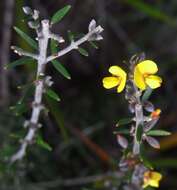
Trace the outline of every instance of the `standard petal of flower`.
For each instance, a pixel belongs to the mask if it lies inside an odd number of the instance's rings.
[[[117,77],[104,77],[102,83],[103,81],[103,84],[104,88],[109,89],[114,87],[118,85],[120,81],[121,80]]]
[[[139,70],[142,74],[154,74],[158,71],[158,67],[157,67],[156,63],[150,60],[146,60],[141,62],[137,65],[137,66]]]
[[[126,75],[125,71],[118,66],[111,66],[109,69],[109,71],[112,75],[119,76],[122,78],[126,76]]]
[[[151,75],[147,77],[146,77],[145,81],[147,84],[149,86],[153,89],[157,88],[161,86],[162,80],[161,78],[155,75]]]
[[[152,172],[152,175],[151,173],[152,177],[150,177],[154,180],[159,181],[162,179],[162,175],[158,172]]]
[[[136,65],[134,72],[134,81],[137,87],[141,89],[141,90],[145,90],[146,86],[143,75],[141,73],[139,70],[139,69]]]
[[[123,91],[125,87],[126,83],[126,80],[127,76],[125,72],[125,76],[121,78],[119,86],[117,88],[117,92],[119,93]]]

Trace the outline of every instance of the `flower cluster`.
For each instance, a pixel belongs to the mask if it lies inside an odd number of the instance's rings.
[[[161,86],[162,80],[159,76],[153,74],[157,73],[158,69],[156,63],[150,60],[144,60],[136,65],[134,69],[134,82],[139,89],[144,90],[148,87],[155,89]],[[118,66],[112,66],[109,68],[109,72],[113,75],[112,76],[103,78],[103,85],[106,89],[110,89],[117,86],[117,93],[122,92],[125,87],[126,83],[127,75],[125,71]]]
[[[161,111],[159,108],[155,110],[155,107],[149,100],[152,90],[160,87],[162,83],[162,78],[156,75],[158,71],[157,65],[154,61],[146,59],[144,53],[139,56],[133,56],[130,60],[130,65],[129,72],[125,72],[123,69],[118,66],[114,65],[109,68],[109,72],[112,76],[104,77],[102,81],[103,83],[103,87],[107,89],[111,89],[116,87],[117,93],[122,92],[126,87],[125,98],[129,104],[129,110],[134,116],[130,118],[124,118],[118,121],[116,125],[116,131],[113,133],[117,135],[117,141],[119,145],[123,148],[124,154],[119,164],[120,170],[124,172],[127,171],[131,171],[132,175],[131,182],[133,186],[137,186],[137,189],[145,188],[148,186],[159,187],[159,182],[163,176],[161,174],[155,171],[152,171],[152,168],[149,164],[147,167],[147,159],[142,158],[144,146],[145,141],[152,147],[158,149],[161,147],[158,141],[155,137],[169,135],[170,133],[166,131],[162,130],[153,130],[156,124],[160,117]],[[126,129],[121,127],[128,124],[130,127]],[[133,141],[129,142],[131,138],[129,137],[133,137]],[[129,134],[128,138],[124,137]],[[148,113],[144,115],[144,111]],[[134,163],[134,164],[130,166],[130,163]]]

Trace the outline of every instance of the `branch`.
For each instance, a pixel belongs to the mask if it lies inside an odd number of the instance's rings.
[[[33,140],[34,138],[39,125],[38,124],[40,114],[42,107],[42,98],[44,90],[44,80],[46,63],[47,51],[49,36],[49,21],[47,20],[43,20],[41,23],[41,32],[37,32],[38,36],[43,36],[39,38],[39,53],[38,62],[37,75],[36,77],[38,81],[36,84],[34,99],[32,112],[31,117],[29,123],[29,128],[28,132],[26,136],[22,142],[21,146],[17,153],[16,153],[11,157],[11,161],[12,163],[18,160],[20,160],[25,156],[26,150],[28,145],[33,143]]]
[[[49,62],[57,58],[62,56],[75,49],[78,49],[78,46],[84,43],[84,42],[89,41],[99,40],[103,39],[101,35],[100,34],[103,30],[103,29],[100,25],[96,27],[90,29],[90,25],[91,27],[94,23],[96,26],[96,22],[93,20],[92,20],[89,26],[89,31],[85,36],[78,40],[74,42],[73,40],[70,45],[65,48],[54,55],[52,55],[47,58],[47,62]]]
[[[96,23],[93,19],[90,23],[88,28],[89,32],[83,37],[77,41],[75,43],[74,41],[67,47],[59,52],[55,55],[49,56],[47,59],[47,51],[48,43],[50,38],[57,40],[60,44],[64,40],[63,38],[50,32],[50,28],[49,21],[47,20],[42,20],[41,23],[41,28],[40,30],[37,26],[36,31],[38,39],[39,55],[32,54],[25,51],[20,48],[13,46],[12,49],[14,49],[15,53],[26,56],[31,57],[38,60],[37,74],[36,77],[37,83],[36,83],[34,99],[33,104],[31,117],[29,121],[27,122],[28,124],[29,129],[27,134],[22,142],[20,149],[12,156],[10,160],[12,163],[18,160],[20,160],[25,156],[28,145],[32,144],[34,140],[36,132],[39,126],[38,121],[39,123],[39,118],[41,110],[42,108],[43,110],[42,101],[43,93],[45,90],[46,79],[45,74],[45,69],[48,62],[67,53],[74,49],[77,49],[79,45],[87,41],[97,40],[101,40],[103,38],[100,34],[103,30],[104,29],[100,26],[96,27]]]

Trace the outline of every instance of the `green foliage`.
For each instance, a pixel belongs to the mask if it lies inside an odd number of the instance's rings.
[[[87,57],[88,56],[89,56],[88,52],[83,48],[79,47],[78,50],[78,52],[82,55]]]
[[[18,27],[14,27],[14,29],[23,39],[24,40],[33,48],[37,50],[38,50],[38,46],[36,42],[37,41],[35,41],[28,35],[20,29]]]
[[[124,119],[120,119],[116,124],[116,127],[123,126],[121,125],[126,125],[132,123],[132,118],[122,118]]]
[[[63,65],[61,65],[63,64],[58,61],[54,60],[53,59],[52,64],[56,70],[66,78],[69,79],[71,79],[71,77],[69,73],[66,69]]]
[[[50,98],[45,96],[45,99],[48,107],[50,111],[50,112],[54,118],[57,124],[61,131],[62,136],[65,142],[68,142],[69,138],[68,132],[64,124],[64,119],[62,115],[62,113],[59,108],[59,107],[54,100]]]
[[[51,89],[47,88],[49,89],[46,89],[46,94],[53,99],[57,101],[60,101],[60,98],[56,92]]]
[[[49,151],[52,151],[52,147],[47,143],[43,140],[42,136],[38,134],[36,138],[36,141],[37,145],[38,145],[43,148]]]
[[[57,22],[61,21],[62,18],[68,13],[71,8],[71,5],[68,5],[63,8],[57,11],[52,17],[51,22],[54,24],[58,23]]]
[[[28,64],[33,64],[34,63],[34,59],[27,57],[23,57],[19,59],[14,61],[11,63],[7,64],[7,67],[5,68],[11,69],[17,66]]]
[[[137,128],[136,132],[135,136],[136,134],[136,140],[140,143],[142,139],[143,129],[143,125],[141,124],[139,124]]]
[[[150,162],[147,158],[144,146],[142,143],[140,146],[140,159],[147,168],[152,169],[153,169],[153,163]]]
[[[151,130],[147,132],[146,135],[153,136],[166,136],[171,135],[171,133],[167,131],[163,130]]]
[[[63,76],[68,79],[71,79],[71,76],[67,70],[62,64],[63,63],[58,62],[60,61],[54,60],[53,59],[52,64],[57,71],[58,72]],[[57,53],[58,51],[57,42],[53,40],[51,40],[50,46],[52,54],[53,53]]]

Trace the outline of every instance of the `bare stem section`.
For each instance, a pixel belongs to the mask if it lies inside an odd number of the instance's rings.
[[[64,39],[57,35],[51,33],[50,28],[50,24],[49,20],[42,20],[41,23],[41,27],[36,29],[37,36],[38,42],[39,55],[37,55],[26,52],[23,50],[14,46],[12,48],[17,55],[32,57],[33,59],[37,59],[37,64],[38,62],[37,69],[36,80],[37,80],[35,89],[34,100],[32,106],[32,112],[30,120],[29,120],[26,125],[26,126],[30,127],[25,137],[22,141],[22,143],[19,150],[11,157],[11,161],[12,163],[18,160],[20,160],[25,156],[28,145],[32,144],[34,140],[36,133],[37,129],[40,127],[39,120],[40,115],[42,108],[43,110],[42,100],[43,94],[45,91],[45,81],[46,75],[45,70],[47,63],[51,61],[68,53],[74,49],[78,49],[78,46],[82,44],[87,41],[97,40],[101,40],[102,38],[100,34],[103,30],[104,29],[100,26],[96,27],[96,23],[93,19],[89,25],[88,33],[80,39],[76,41],[72,41],[71,44],[59,52],[54,55],[52,55],[48,57],[47,55],[47,51],[49,40],[52,39],[56,40],[60,43],[64,42]]]

